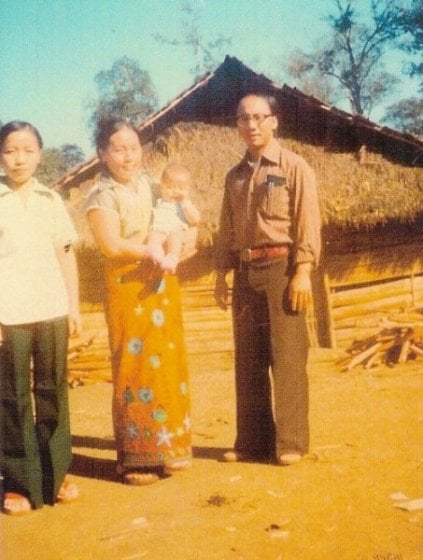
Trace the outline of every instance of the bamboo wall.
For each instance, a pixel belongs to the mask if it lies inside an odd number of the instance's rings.
[[[323,289],[320,293],[326,301],[327,312],[322,329],[327,331],[329,346],[341,348],[348,348],[354,340],[364,339],[397,322],[407,321],[407,313],[423,307],[423,265],[422,244],[418,242],[392,247],[379,248],[354,255],[331,255],[326,258],[323,275]]]

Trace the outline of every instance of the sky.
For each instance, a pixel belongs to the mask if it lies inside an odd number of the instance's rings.
[[[39,128],[46,147],[57,147],[69,143],[79,145],[89,157],[94,151],[87,122],[91,113],[88,106],[98,95],[94,78],[98,72],[110,69],[115,61],[124,56],[137,60],[141,68],[148,71],[159,96],[159,108],[194,83],[190,69],[194,64],[192,52],[186,47],[161,44],[153,36],[159,34],[176,39],[182,39],[182,0],[0,0],[0,120],[4,123],[15,119],[29,121]],[[283,74],[281,61],[290,52],[298,48],[307,52],[315,48],[317,40],[327,33],[328,28],[324,18],[333,8],[333,0],[192,0],[198,10],[200,32],[206,43],[221,35],[232,40],[222,53],[221,62],[226,54],[236,57],[258,73],[262,73],[282,84],[296,85]],[[405,78],[403,88],[390,102],[416,94],[417,87]],[[400,74],[399,56],[390,57],[390,71]],[[357,5],[364,13],[370,4],[369,0],[357,0]],[[371,114],[371,120],[377,120],[377,114]]]

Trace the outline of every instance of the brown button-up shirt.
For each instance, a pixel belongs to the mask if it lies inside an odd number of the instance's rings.
[[[321,244],[320,230],[321,222],[317,190],[314,172],[301,156],[281,147],[276,139],[272,139],[257,163],[249,162],[248,151],[243,160],[227,174],[219,230],[216,245],[216,269],[228,269],[232,266],[234,252],[239,253],[242,249],[278,245],[287,243],[291,245],[295,263],[311,262],[316,265],[319,259]]]

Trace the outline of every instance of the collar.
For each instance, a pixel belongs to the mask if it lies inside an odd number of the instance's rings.
[[[260,163],[263,159],[273,164],[278,165],[280,160],[281,147],[278,142],[274,137],[265,148],[259,159],[258,163]],[[244,156],[242,163],[247,163],[250,167],[253,163],[251,159],[248,151],[247,151]]]
[[[34,192],[43,193],[51,193],[51,189],[40,183],[37,179],[33,177],[30,181],[26,188],[30,191]],[[15,191],[8,186],[6,177],[2,176],[4,177],[0,177],[0,195],[9,194],[13,194]]]
[[[98,183],[98,188],[97,186],[99,192],[105,191],[109,189],[119,189],[124,188],[127,186],[122,184],[117,181],[107,172],[103,172]],[[149,177],[145,171],[141,171],[135,178],[133,184],[132,182],[129,186],[137,187],[141,180]]]

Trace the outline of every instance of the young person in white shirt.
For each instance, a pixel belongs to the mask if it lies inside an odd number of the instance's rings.
[[[23,514],[47,504],[71,501],[78,496],[78,487],[66,477],[71,461],[71,441],[69,417],[67,373],[67,351],[69,334],[77,334],[80,329],[78,278],[75,255],[72,247],[77,235],[59,194],[39,183],[34,176],[42,155],[42,139],[37,129],[29,123],[13,120],[0,128],[0,163],[5,176],[0,179],[0,472],[3,478],[4,494],[2,508],[4,513],[12,515]]]

